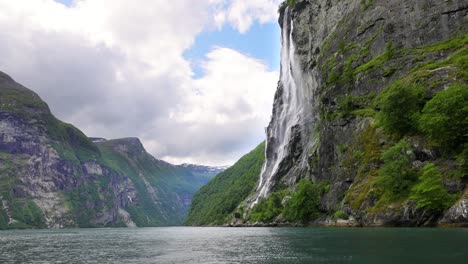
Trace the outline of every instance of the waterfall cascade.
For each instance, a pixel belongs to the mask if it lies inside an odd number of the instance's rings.
[[[259,182],[252,206],[256,204],[260,198],[267,196],[273,186],[277,174],[280,168],[282,162],[288,155],[289,147],[294,129],[298,125],[303,126],[304,120],[309,114],[304,112],[309,110],[311,102],[310,90],[311,78],[305,78],[296,54],[296,50],[293,38],[293,32],[294,26],[291,11],[288,6],[284,13],[282,24],[282,34],[281,65],[280,81],[274,104],[272,118],[267,130],[267,134],[266,159],[262,169]]]

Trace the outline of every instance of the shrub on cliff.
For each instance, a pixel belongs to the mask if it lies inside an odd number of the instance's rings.
[[[410,199],[417,202],[417,207],[426,209],[437,212],[442,211],[446,209],[452,205],[454,201],[454,196],[449,194],[447,190],[444,186],[442,181],[442,177],[439,171],[436,166],[432,163],[428,163],[422,170],[419,179],[419,183],[413,187],[411,192]]]
[[[307,180],[301,180],[297,186],[298,190],[292,196],[286,204],[283,213],[284,217],[289,221],[295,222],[296,221],[300,221],[305,222],[317,218],[319,214],[319,207],[321,200],[321,193],[322,191],[320,187],[312,182]]]
[[[391,198],[398,198],[405,195],[410,187],[416,179],[416,173],[411,167],[411,162],[414,157],[412,151],[411,147],[405,140],[401,140],[398,144],[389,149],[382,154],[382,159],[384,163],[380,169],[380,173],[378,182],[381,187],[383,187],[384,191],[389,194]]]
[[[399,137],[411,132],[415,132],[417,128],[418,115],[424,104],[425,89],[420,86],[416,86],[406,85],[404,82],[398,81],[386,89],[383,93],[376,98],[376,103],[380,110],[376,116],[377,123],[389,134],[393,134]]]
[[[466,103],[468,100],[468,85],[454,85],[436,94],[425,106],[419,121],[420,130],[433,142],[441,146],[454,147],[462,146],[464,139],[468,133],[468,104]]]
[[[259,221],[264,222],[270,222],[282,212],[283,208],[282,201],[284,197],[288,194],[288,190],[277,191],[272,193],[269,197],[260,201],[252,210],[252,214],[249,219],[255,222]]]

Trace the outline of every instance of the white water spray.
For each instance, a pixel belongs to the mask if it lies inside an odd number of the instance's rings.
[[[260,198],[266,197],[271,190],[282,161],[288,156],[288,147],[290,143],[292,130],[294,126],[303,124],[303,119],[311,115],[308,113],[312,99],[310,85],[314,86],[310,77],[305,78],[297,57],[295,45],[293,39],[293,31],[294,27],[291,15],[291,11],[288,6],[284,13],[284,17],[282,23],[282,37],[281,64],[280,85],[275,100],[272,119],[267,131],[266,159],[262,169],[258,186],[251,206],[254,206]]]

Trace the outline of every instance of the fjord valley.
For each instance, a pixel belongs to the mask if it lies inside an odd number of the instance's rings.
[[[213,176],[224,169],[185,164],[178,166],[156,159],[147,152],[138,138],[126,138],[111,140],[89,138],[72,125],[61,122],[52,115],[47,105],[37,94],[17,83],[10,76],[0,72],[0,229],[21,228],[111,227],[134,226],[157,226],[180,225],[186,216],[193,194]]]
[[[289,263],[372,264],[467,263],[468,217],[468,0],[181,0],[163,1],[125,0],[0,0],[0,263],[162,263],[219,264],[223,263],[262,264]]]
[[[462,0],[446,1],[313,0],[287,0],[279,8],[279,24],[281,28],[281,74],[275,96],[271,121],[267,129],[267,141],[230,168],[216,177],[196,194],[186,224],[193,225],[267,226],[298,225],[351,226],[466,226],[468,222],[467,157],[468,111],[468,56],[468,3]]]
[[[103,138],[89,137],[74,126],[58,120],[40,96],[0,71],[0,229],[30,228],[119,227],[146,227],[184,225],[196,226],[468,226],[467,154],[468,113],[468,4],[466,0],[437,1],[334,0],[286,0],[278,8],[278,21],[281,32],[281,66],[269,124],[266,130],[266,140],[230,167],[210,167],[190,164],[174,165],[149,155],[139,138],[131,137],[108,140]],[[206,134],[192,128],[203,118],[183,109],[182,114],[168,110],[169,120],[179,119],[187,122],[187,132],[205,136],[203,143],[224,149],[239,140],[230,138],[227,143],[210,142],[239,131],[235,128],[222,129],[222,133]],[[229,121],[227,112],[235,108],[235,114],[245,119],[258,113],[243,113],[253,107],[242,100],[221,106],[212,123],[223,124]],[[197,102],[204,92],[197,92],[200,85],[211,82],[197,78],[196,97],[187,99],[185,103]],[[177,144],[167,143],[182,153],[189,151],[180,147],[194,142],[187,140]],[[224,88],[227,83],[217,83],[216,88]],[[240,56],[229,51],[229,57]]]

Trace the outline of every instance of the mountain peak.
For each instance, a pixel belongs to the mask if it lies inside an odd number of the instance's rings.
[[[8,75],[0,71],[0,111],[7,112],[23,116],[34,116],[38,114],[51,114],[48,106],[36,93],[29,89],[18,83],[12,78]]]
[[[147,153],[144,147],[139,138],[135,137],[124,137],[126,138],[121,138],[117,139],[107,140],[100,138],[94,138],[93,142],[97,144],[102,144],[111,147],[118,152],[130,154]]]
[[[32,96],[39,97],[36,93],[20,84],[15,81],[12,77],[5,73],[1,71],[0,72],[0,89],[12,89],[19,90],[25,92],[29,92]]]

